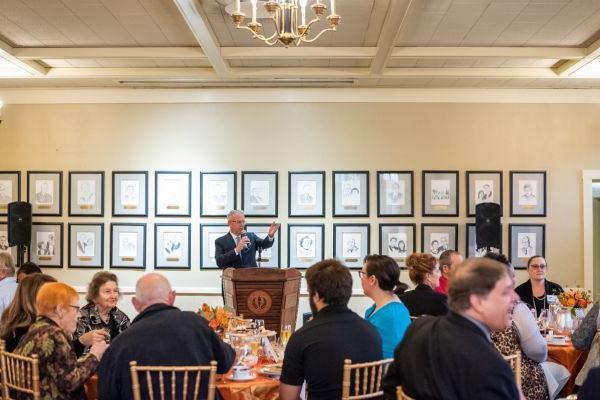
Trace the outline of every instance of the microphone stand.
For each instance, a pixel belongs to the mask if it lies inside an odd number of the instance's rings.
[[[257,260],[259,269],[261,267],[262,257],[262,253],[263,249],[262,246],[257,246],[258,256]]]

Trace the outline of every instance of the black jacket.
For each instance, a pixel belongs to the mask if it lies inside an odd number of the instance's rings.
[[[236,255],[234,250],[236,246],[233,238],[229,232],[227,234],[215,240],[215,257],[218,267],[224,269],[229,267],[240,268],[244,268],[257,267],[256,257],[257,247],[268,248],[272,246],[275,240],[270,240],[267,235],[264,239],[258,238],[256,234],[248,231],[247,236],[250,242],[246,249],[242,250],[241,254]]]
[[[430,315],[435,316],[444,315],[448,312],[447,301],[447,296],[443,294],[435,292],[430,286],[423,284],[418,284],[414,290],[404,292],[399,297],[408,309],[411,316],[415,316]]]

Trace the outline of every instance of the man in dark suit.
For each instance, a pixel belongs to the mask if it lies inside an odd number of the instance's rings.
[[[229,228],[229,232],[225,235],[215,240],[215,257],[218,267],[224,269],[229,267],[240,268],[244,268],[257,267],[256,258],[256,253],[258,246],[264,249],[271,247],[274,242],[274,236],[281,224],[273,222],[269,228],[268,235],[262,239],[253,233],[245,231],[245,217],[242,211],[233,210],[228,213],[227,217]]]
[[[511,310],[518,298],[514,290],[514,283],[505,266],[494,260],[474,257],[459,265],[452,277],[449,288],[449,313],[440,317],[422,317],[413,322],[395,351],[394,360],[384,379],[383,384],[386,399],[396,399],[396,386],[402,386],[407,395],[416,399],[433,399],[456,400],[463,399],[516,400],[520,397],[512,371],[490,340],[490,332],[504,330],[511,325]]]

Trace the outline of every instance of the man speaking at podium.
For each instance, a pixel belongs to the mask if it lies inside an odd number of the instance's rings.
[[[229,267],[240,268],[246,268],[257,267],[256,258],[256,252],[258,247],[265,249],[271,247],[274,242],[274,235],[280,227],[280,224],[274,222],[270,225],[267,236],[262,240],[254,233],[245,231],[245,217],[242,211],[232,210],[227,215],[227,219],[229,228],[229,232],[223,236],[215,239],[215,256],[216,262],[219,268],[224,269]]]

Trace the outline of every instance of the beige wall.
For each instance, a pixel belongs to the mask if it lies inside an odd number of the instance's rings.
[[[66,180],[68,170],[105,170],[107,186],[105,218],[35,218],[39,221],[60,221],[73,222],[145,221],[136,219],[110,219],[110,171],[115,170],[140,169],[149,170],[150,196],[153,200],[153,171],[158,170],[193,170],[192,271],[169,272],[169,278],[180,291],[190,287],[218,289],[220,273],[199,271],[198,226],[199,170],[279,170],[279,221],[285,224],[282,234],[282,263],[287,258],[287,170],[327,170],[327,219],[292,220],[295,222],[326,222],[326,256],[332,256],[331,170],[364,169],[371,171],[371,218],[338,219],[334,222],[371,222],[371,251],[378,251],[378,222],[459,223],[459,250],[464,251],[464,223],[473,221],[465,217],[465,190],[464,171],[481,169],[504,170],[504,250],[508,250],[508,222],[546,223],[546,251],[552,280],[567,286],[583,284],[583,260],[580,174],[582,169],[600,169],[600,105],[526,104],[498,104],[322,103],[251,104],[157,104],[5,105],[0,132],[4,150],[0,170],[22,170],[22,195],[26,196],[26,170],[64,170]],[[415,171],[415,216],[421,213],[420,171],[424,169],[455,169],[460,171],[460,218],[376,218],[375,172],[383,169],[410,169]],[[548,218],[509,218],[508,170],[539,169],[548,171]],[[50,273],[76,286],[84,286],[95,271],[69,270],[65,268]],[[187,309],[197,308],[201,301],[220,302],[219,297],[200,289],[201,294],[188,294],[177,303]],[[118,270],[122,287],[132,287],[140,272]],[[148,270],[152,269],[153,217],[148,217]],[[368,303],[366,299],[355,298],[352,307],[361,313]],[[105,261],[109,250],[107,224],[105,232]],[[263,219],[249,218],[248,222],[268,222]],[[203,219],[204,222],[224,222],[220,219]],[[67,188],[65,184],[63,202],[65,210]],[[182,220],[161,218],[160,222]],[[131,312],[127,301],[122,307]],[[517,279],[525,280],[522,271]],[[150,216],[154,211],[151,200]],[[420,246],[420,228],[417,242]]]

